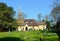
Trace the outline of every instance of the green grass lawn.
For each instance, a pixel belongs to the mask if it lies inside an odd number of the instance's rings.
[[[0,32],[0,41],[40,41],[40,39],[41,37],[43,41],[58,41],[58,35],[57,37],[56,33],[53,33],[49,32],[51,33],[46,33],[46,35],[45,35],[40,31],[24,31],[26,32],[20,31],[22,32]]]

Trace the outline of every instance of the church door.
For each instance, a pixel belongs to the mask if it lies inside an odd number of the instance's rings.
[[[28,29],[26,26],[25,30],[27,31]]]

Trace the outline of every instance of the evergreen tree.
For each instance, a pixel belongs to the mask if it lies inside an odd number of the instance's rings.
[[[0,3],[0,25],[1,27],[0,28],[4,29],[4,30],[8,30],[8,29],[11,30],[14,26],[13,25],[15,23],[15,19],[13,18],[15,14],[15,12],[12,7],[7,6],[5,3]],[[7,28],[9,28],[7,29]]]

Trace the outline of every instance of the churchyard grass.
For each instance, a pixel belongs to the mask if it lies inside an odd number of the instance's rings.
[[[18,39],[16,39],[16,38],[19,38],[20,39],[20,41],[40,41],[40,37],[43,41],[58,41],[58,37],[56,33],[51,33],[51,32],[49,32],[44,34],[42,31],[20,31],[20,32],[0,32],[0,41],[4,40],[4,41],[8,41],[9,40],[10,41],[11,40],[11,41],[19,41]],[[6,40],[6,38],[9,38]],[[5,40],[4,39],[5,38]],[[11,38],[11,39],[10,38]],[[13,39],[12,38],[13,38]],[[15,39],[14,39],[15,38]],[[10,40],[9,39],[10,39]]]

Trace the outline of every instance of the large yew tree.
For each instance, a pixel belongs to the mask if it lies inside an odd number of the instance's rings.
[[[11,29],[15,27],[15,24],[14,26],[15,23],[15,19],[13,18],[15,14],[15,12],[12,7],[8,6],[4,3],[1,3],[0,1],[0,28],[6,31],[6,30],[10,29],[8,30],[13,30]]]

